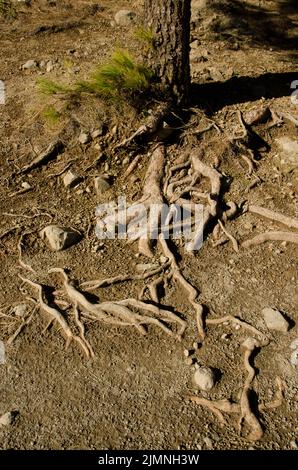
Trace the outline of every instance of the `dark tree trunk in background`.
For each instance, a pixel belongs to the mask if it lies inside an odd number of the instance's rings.
[[[151,65],[156,74],[159,78],[163,86],[169,93],[175,104],[180,105],[187,103],[189,97],[190,79],[189,51],[190,33],[191,0],[145,0],[144,4],[145,14],[145,25],[150,28],[154,36],[154,48],[150,54],[150,59]]]

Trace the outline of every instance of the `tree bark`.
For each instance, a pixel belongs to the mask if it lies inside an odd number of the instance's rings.
[[[189,48],[190,34],[191,0],[145,0],[144,4],[145,14],[145,25],[152,31],[154,40],[154,45],[152,50],[149,55],[151,66],[159,79],[164,89],[169,93],[175,104],[180,106],[186,104],[189,98],[190,80]]]

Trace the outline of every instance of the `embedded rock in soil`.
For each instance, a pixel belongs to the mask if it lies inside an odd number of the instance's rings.
[[[49,225],[43,229],[40,233],[40,235],[43,240],[46,239],[50,247],[54,251],[60,251],[69,247],[79,242],[82,237],[80,233],[70,228],[61,227],[54,225]]]
[[[122,26],[129,26],[134,23],[135,23],[136,17],[136,13],[130,10],[119,10],[115,15],[115,21],[117,25]]]
[[[79,184],[82,179],[80,176],[71,170],[70,170],[64,175],[63,180],[64,186],[67,187],[71,188]]]
[[[215,383],[215,376],[214,372],[211,368],[205,367],[199,367],[196,371],[194,375],[194,382],[200,389],[204,391],[208,391],[212,389],[214,387]]]
[[[111,185],[110,184],[110,179],[108,175],[103,175],[96,177],[94,180],[94,184],[95,190],[98,195],[101,195],[109,189]]]
[[[262,311],[265,323],[269,330],[273,330],[278,331],[285,333],[289,330],[289,324],[282,314],[282,313],[275,309],[271,308],[264,308]]]

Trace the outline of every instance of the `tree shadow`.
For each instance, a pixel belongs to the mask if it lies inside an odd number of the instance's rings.
[[[297,57],[297,41],[298,39],[297,26],[298,11],[297,6],[297,0],[276,0],[275,4],[266,0],[257,0],[254,5],[250,3],[237,0],[229,0],[229,2],[219,1],[215,1],[211,3],[210,7],[216,15],[210,25],[210,30],[217,38],[226,40],[235,39],[249,41],[251,45],[259,45],[272,47],[278,50],[286,50],[291,51],[290,56]]]
[[[204,109],[207,114],[211,114],[223,108],[224,106],[255,101],[263,98],[267,99],[284,97],[288,96],[289,100],[292,93],[291,84],[293,81],[298,79],[298,74],[294,72],[286,72],[284,73],[267,73],[254,77],[249,76],[233,77],[224,82],[213,82],[201,84],[197,83],[193,83],[191,92],[192,104]]]

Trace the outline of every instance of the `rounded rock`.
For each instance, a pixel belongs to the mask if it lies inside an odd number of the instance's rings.
[[[214,372],[211,368],[205,367],[201,367],[196,370],[196,371],[194,375],[194,382],[196,386],[198,386],[201,390],[205,391],[209,391],[214,387],[215,383],[215,376]]]

